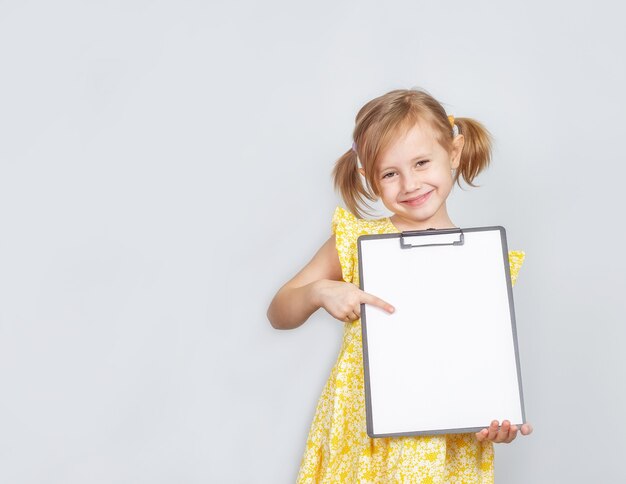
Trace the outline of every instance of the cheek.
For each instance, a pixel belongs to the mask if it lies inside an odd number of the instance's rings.
[[[445,169],[439,172],[438,172],[435,178],[437,184],[442,187],[451,186],[453,182],[453,175],[451,171],[452,170],[445,170]]]
[[[390,185],[384,185],[380,187],[379,188],[379,198],[386,199],[395,198],[395,193],[393,189]]]
[[[442,193],[444,193],[446,197],[451,193],[454,183],[453,177],[450,175],[446,175],[445,179],[444,179],[440,185],[440,189]]]

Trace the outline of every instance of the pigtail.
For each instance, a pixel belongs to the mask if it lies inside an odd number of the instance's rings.
[[[372,209],[365,200],[375,201],[375,199],[364,186],[358,168],[357,154],[354,150],[350,149],[336,161],[333,171],[333,176],[335,189],[339,191],[347,207],[356,217],[361,218],[365,215],[367,215],[367,209]],[[366,210],[362,210],[364,206]]]
[[[459,133],[464,136],[464,146],[461,155],[459,167],[457,168],[454,181],[460,186],[459,178],[460,176],[472,187],[476,186],[472,182],[478,174],[488,166],[491,160],[492,137],[488,130],[479,122],[470,118],[454,118],[454,123],[459,127]]]

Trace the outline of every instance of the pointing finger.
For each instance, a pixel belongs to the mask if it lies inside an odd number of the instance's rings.
[[[385,301],[375,296],[368,293],[363,292],[362,299],[361,297],[361,302],[370,305],[378,307],[382,309],[391,314],[395,311],[394,307]]]

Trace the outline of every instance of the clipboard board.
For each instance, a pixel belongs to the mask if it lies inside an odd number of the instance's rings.
[[[360,288],[392,304],[396,311],[391,315],[374,306],[361,305],[361,314],[367,432],[371,438],[452,433],[477,432],[489,426],[493,419],[510,420],[512,425],[520,425],[526,421],[524,407],[512,288],[505,228],[499,226],[470,228],[436,229],[377,235],[365,235],[358,238]]]

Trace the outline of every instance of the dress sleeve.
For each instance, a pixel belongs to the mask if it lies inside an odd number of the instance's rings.
[[[512,285],[514,286],[516,282],[518,274],[524,261],[525,257],[525,251],[509,251],[509,259],[511,278]]]
[[[337,251],[341,265],[343,280],[352,283],[355,263],[357,226],[358,220],[353,214],[341,207],[337,207],[334,213],[332,221],[332,231],[335,235]]]

